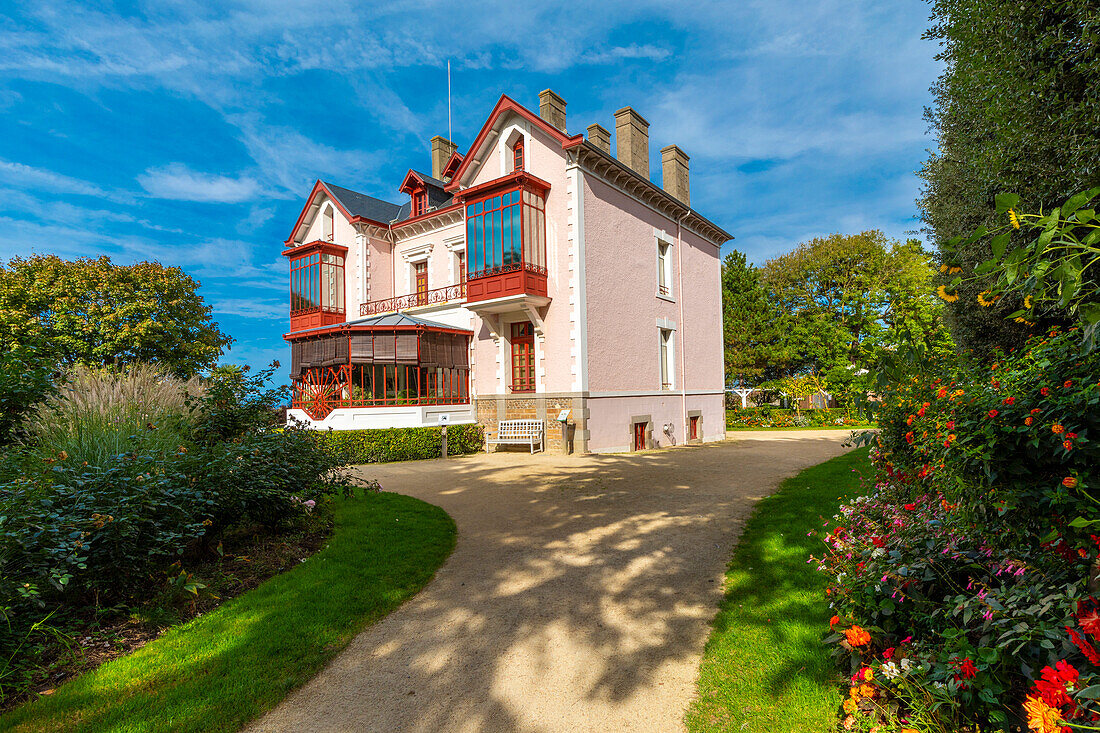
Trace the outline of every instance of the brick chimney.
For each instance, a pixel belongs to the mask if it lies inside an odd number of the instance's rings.
[[[649,146],[648,131],[649,123],[630,107],[624,107],[614,113],[617,148],[617,158],[624,164],[645,178],[649,179]]]
[[[669,145],[661,149],[662,165],[662,185],[665,191],[685,204],[690,205],[689,180],[689,157],[677,145]]]
[[[588,140],[603,151],[610,155],[611,151],[610,132],[598,124],[593,124],[588,126],[587,130]]]
[[[440,179],[443,170],[450,157],[457,149],[456,144],[440,135],[435,135],[431,140],[431,149],[432,177]]]
[[[550,89],[546,89],[539,93],[540,109],[539,113],[540,117],[563,132],[566,132],[566,102],[558,95]]]

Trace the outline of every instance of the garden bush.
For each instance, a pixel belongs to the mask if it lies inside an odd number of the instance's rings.
[[[37,412],[27,445],[4,456],[0,477],[0,624],[0,703],[22,691],[35,674],[38,657],[51,651],[51,645],[91,618],[118,615],[175,587],[194,592],[185,566],[216,552],[227,533],[257,527],[277,532],[307,520],[311,499],[349,489],[338,455],[327,449],[318,433],[300,427],[270,428],[274,412],[264,385],[270,372],[216,374],[199,389],[188,388],[186,400],[180,391],[181,382],[152,377],[152,371],[82,374]]]
[[[726,411],[726,428],[767,427],[818,427],[851,426],[863,424],[866,422],[854,416],[842,408],[835,408],[803,410],[799,413],[791,409],[786,409],[770,406]]]
[[[1048,333],[987,365],[925,363],[914,357],[889,377],[872,452],[878,474],[872,492],[846,505],[824,532],[826,550],[818,565],[832,580],[828,591],[835,610],[828,639],[853,681],[845,713],[869,726],[892,720],[923,731],[1034,729],[1059,732],[1067,723],[1097,725],[1100,693],[1100,604],[1096,599],[1100,566],[1100,503],[1095,491],[1100,481],[1100,352],[1086,350],[1081,330]]]
[[[360,430],[334,431],[319,434],[326,447],[343,462],[350,464],[358,464],[428,459],[442,457],[442,439],[441,428],[431,427]],[[483,427],[478,424],[462,424],[448,426],[448,455],[476,453],[484,447]]]

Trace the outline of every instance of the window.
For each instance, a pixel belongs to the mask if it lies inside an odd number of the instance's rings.
[[[533,328],[531,322],[512,323],[511,330],[512,372],[512,384],[511,388],[513,392],[535,392],[535,385],[533,335]]]
[[[673,331],[670,329],[659,329],[659,345],[660,389],[665,390],[669,390],[673,389],[673,349],[672,345]]]
[[[526,269],[545,274],[545,218],[543,198],[534,193],[517,189],[467,205],[467,249],[466,264],[468,276],[472,278],[489,276],[520,269]]]
[[[334,215],[332,206],[327,206],[324,212],[323,219],[323,237],[324,241],[330,242],[334,241]]]
[[[669,243],[658,240],[657,245],[658,294],[662,296],[671,297],[672,270],[670,253],[671,247]]]
[[[310,254],[291,260],[291,312],[295,313],[304,311],[319,310],[336,313],[344,313],[344,273],[343,258],[333,254],[315,252]]]
[[[524,170],[524,150],[523,139],[521,136],[515,143],[512,148],[513,162],[513,171],[520,171]]]
[[[463,285],[466,281],[466,256],[464,252],[460,252],[456,253],[457,259],[458,283]]]
[[[414,263],[414,274],[415,292],[417,296],[417,305],[423,305],[427,303],[428,283],[428,274],[427,261]]]

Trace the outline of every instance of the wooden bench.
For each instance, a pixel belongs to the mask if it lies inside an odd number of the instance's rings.
[[[497,438],[486,440],[486,449],[488,453],[488,446],[492,444],[529,444],[533,455],[536,442],[539,446],[540,451],[544,450],[544,437],[545,429],[544,422],[540,420],[503,420],[498,423]]]

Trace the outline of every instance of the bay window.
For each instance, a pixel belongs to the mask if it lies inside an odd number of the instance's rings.
[[[314,251],[299,257],[291,259],[291,314],[317,310],[324,312],[342,314],[344,310],[344,260],[342,256],[322,251]]]
[[[469,280],[522,269],[545,274],[546,256],[544,198],[532,191],[516,189],[466,205],[467,237],[466,266]]]

